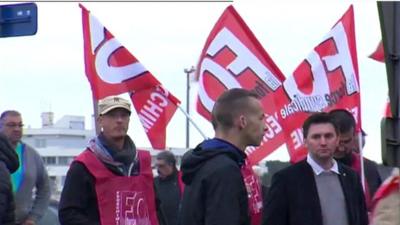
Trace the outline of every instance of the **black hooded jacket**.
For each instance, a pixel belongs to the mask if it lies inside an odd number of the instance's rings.
[[[0,224],[4,225],[13,224],[15,223],[15,216],[14,212],[15,208],[15,204],[12,189],[10,174],[16,171],[19,167],[19,163],[18,156],[13,148],[4,135],[0,134]]]
[[[210,224],[227,225],[241,225],[250,224],[247,194],[241,173],[240,168],[243,164],[246,157],[244,153],[229,143],[219,139],[213,139],[204,141],[195,148],[184,155],[181,167],[183,181],[185,186],[180,215],[180,225],[206,225]]]

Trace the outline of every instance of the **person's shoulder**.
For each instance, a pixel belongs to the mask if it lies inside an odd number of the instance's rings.
[[[39,152],[33,147],[28,144],[27,144],[23,142],[20,143],[23,144],[24,148],[24,151],[26,151],[34,155],[40,156]]]
[[[231,177],[240,174],[240,165],[228,156],[224,154],[219,154],[207,160],[202,167],[201,170],[204,177],[224,177],[229,176]]]
[[[75,161],[72,162],[69,168],[68,173],[73,174],[79,175],[82,174],[90,174],[89,171],[85,165],[81,162],[75,160]]]
[[[364,160],[364,164],[367,166],[374,167],[378,167],[378,164],[374,161],[364,157],[363,160]]]
[[[155,184],[159,184],[159,183],[161,179],[159,176],[155,176],[157,177],[154,177],[154,182]]]
[[[226,154],[219,154],[209,159],[207,163],[209,164],[213,164],[214,165],[218,168],[231,167],[239,168],[239,166],[237,162],[236,162],[230,157]]]
[[[273,180],[283,182],[296,183],[303,179],[308,174],[313,174],[312,169],[305,160],[304,160],[291,165],[282,169],[278,171],[273,174]]]
[[[301,161],[293,164],[292,164],[289,166],[282,169],[277,172],[278,173],[282,175],[285,175],[296,174],[303,171],[309,167],[310,167],[306,161],[304,160]]]

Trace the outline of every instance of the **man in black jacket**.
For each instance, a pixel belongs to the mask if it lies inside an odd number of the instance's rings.
[[[263,215],[262,225],[368,225],[368,219],[365,201],[360,180],[356,173],[350,168],[334,160],[333,155],[339,142],[338,133],[338,127],[331,116],[327,113],[316,113],[307,118],[303,125],[303,130],[304,144],[308,151],[307,159],[286,168],[274,174],[269,192],[265,201],[265,205]]]
[[[160,205],[167,224],[168,225],[178,225],[178,215],[181,198],[183,191],[183,184],[181,180],[181,173],[177,170],[176,165],[176,161],[175,157],[173,153],[169,151],[163,151],[157,154],[155,166],[157,167],[158,176],[154,179],[155,191],[157,198],[160,202]]]
[[[244,151],[247,146],[257,146],[260,144],[265,132],[265,117],[263,109],[257,95],[252,92],[242,89],[231,89],[222,94],[216,101],[212,111],[212,124],[215,131],[215,138],[200,143],[194,150],[190,151],[184,155],[181,167],[185,188],[181,206],[180,221],[180,225],[206,225],[210,224],[227,225],[241,225],[250,224],[247,193],[240,169],[243,164],[246,157]]]
[[[12,189],[10,174],[16,171],[19,166],[19,162],[18,157],[16,153],[11,145],[3,134],[0,134],[0,225],[15,225],[15,204]]]

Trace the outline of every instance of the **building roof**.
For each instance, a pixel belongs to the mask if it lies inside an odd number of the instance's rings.
[[[74,129],[56,128],[27,128],[29,129],[24,129],[24,136],[30,137],[29,136],[45,135],[49,135],[68,136],[94,136],[96,131],[92,130],[82,130]]]
[[[80,154],[84,149],[85,148],[71,148],[55,146],[49,146],[51,147],[39,148],[35,148],[42,157],[49,157],[53,156],[57,157],[62,156],[76,156]],[[186,148],[170,148],[166,150],[168,150],[172,151],[172,153],[176,156],[181,156],[186,152]],[[138,147],[137,149],[145,150],[149,151],[152,156],[156,155],[161,151],[159,150],[155,150],[151,148],[146,148]]]

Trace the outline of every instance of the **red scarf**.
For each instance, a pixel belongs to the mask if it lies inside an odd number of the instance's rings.
[[[254,172],[252,169],[251,165],[246,161],[244,165],[242,166],[241,171],[248,195],[248,200],[249,212],[251,220],[251,224],[253,225],[257,225],[261,224],[261,220],[263,204],[262,199],[261,183],[259,178]]]

